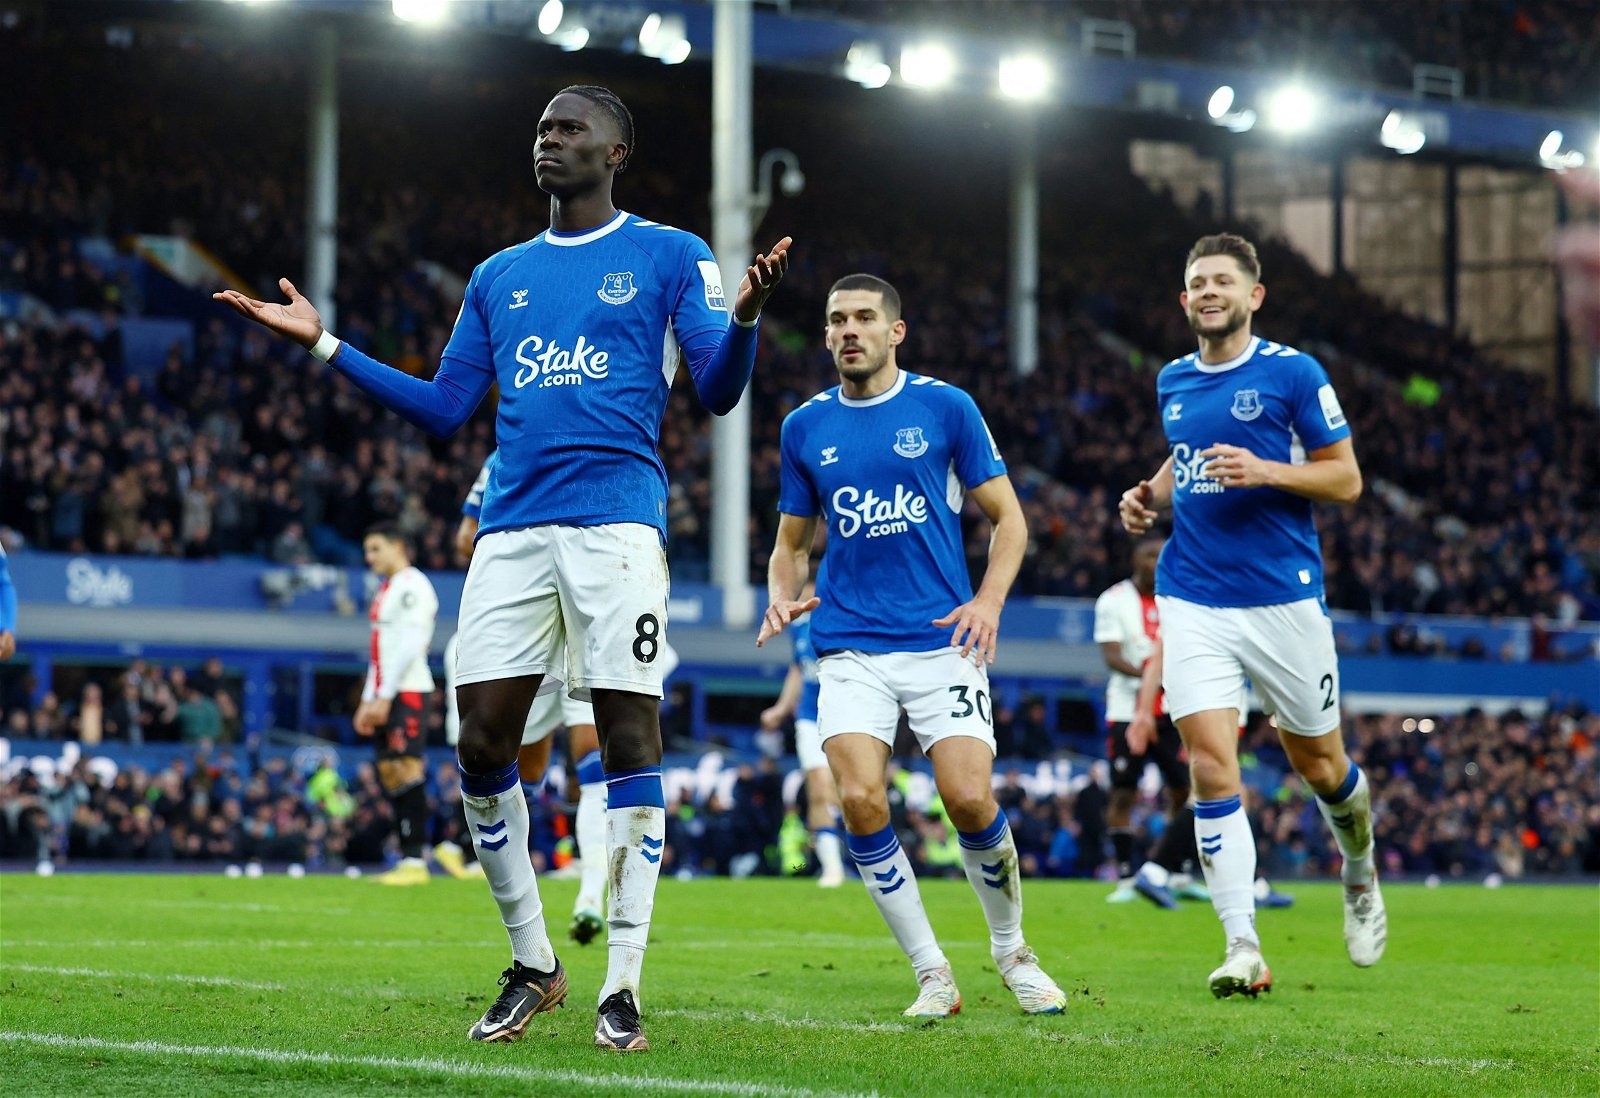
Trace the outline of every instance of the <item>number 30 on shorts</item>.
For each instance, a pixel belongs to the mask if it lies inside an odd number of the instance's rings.
[[[955,685],[948,688],[949,692],[955,695],[957,707],[949,714],[953,718],[969,718],[974,712],[974,704],[969,695],[972,691],[965,685]],[[986,691],[979,688],[976,692],[976,709],[981,719],[992,727],[992,714],[989,697]]]
[[[653,614],[647,613],[640,616],[636,622],[636,637],[632,646],[633,655],[639,662],[647,664],[654,662],[660,652],[660,620]]]

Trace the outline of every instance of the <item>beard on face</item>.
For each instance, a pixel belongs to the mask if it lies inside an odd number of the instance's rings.
[[[836,367],[841,377],[852,382],[861,382],[870,378],[880,370],[887,362],[887,348],[875,356],[861,344],[840,346],[835,355]],[[863,352],[863,357],[853,362],[844,362],[840,356],[849,346],[853,346]]]
[[[1220,327],[1206,327],[1202,316],[1198,309],[1192,310],[1188,313],[1188,322],[1192,331],[1197,335],[1215,339],[1225,338],[1240,330],[1248,320],[1249,311],[1246,305],[1241,303],[1228,309],[1224,317],[1224,324]]]

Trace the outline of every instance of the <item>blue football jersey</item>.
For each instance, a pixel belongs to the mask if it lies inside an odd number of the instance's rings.
[[[1206,364],[1194,352],[1164,366],[1157,380],[1158,405],[1173,461],[1173,534],[1162,553],[1157,570],[1157,593],[1215,607],[1248,607],[1286,603],[1323,595],[1323,565],[1310,499],[1272,488],[1230,488],[1202,474],[1202,451],[1217,443],[1240,445],[1266,461],[1301,463],[1308,453],[1349,437],[1350,429],[1324,368],[1312,357],[1289,347],[1255,337],[1240,357],[1228,363]]]
[[[795,662],[800,666],[802,675],[802,691],[796,707],[795,716],[797,720],[817,721],[818,715],[818,701],[820,693],[820,684],[817,654],[812,642],[810,616],[806,615],[793,622],[786,628],[791,637]]]
[[[823,603],[812,614],[812,639],[818,654],[845,648],[880,653],[930,651],[950,644],[951,629],[930,624],[972,598],[960,520],[965,491],[1006,473],[1004,462],[972,398],[962,390],[932,378],[901,371],[891,390],[864,401],[843,397],[838,386],[811,398],[787,416],[782,427],[780,512],[800,517],[822,516],[828,525],[828,542],[816,584]]]
[[[660,425],[682,345],[728,329],[729,316],[720,273],[708,245],[692,234],[620,212],[606,225],[581,233],[547,232],[496,254],[475,268],[442,361],[454,370],[490,374],[500,387],[496,434],[500,452],[483,491],[480,533],[545,524],[587,525],[634,522],[655,526],[665,540],[666,475],[657,451]]]
[[[0,544],[0,632],[11,632],[15,630],[17,614],[17,598],[15,588],[9,572],[8,559],[4,547]]]
[[[461,515],[480,520],[484,495],[491,473],[492,468],[496,462],[498,450],[493,450],[487,457],[462,504]]]

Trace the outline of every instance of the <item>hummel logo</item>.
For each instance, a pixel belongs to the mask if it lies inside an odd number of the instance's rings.
[[[983,875],[984,882],[987,886],[998,889],[1003,888],[1008,881],[1009,875],[1004,860],[991,864],[980,863],[980,869]]]
[[[486,841],[480,837],[478,845],[482,850],[496,851],[506,846],[509,840],[509,835],[505,834],[507,822],[503,819],[489,825],[478,824],[476,829],[484,835],[500,835],[501,837],[493,841]]]
[[[892,866],[887,872],[879,873],[874,870],[873,875],[880,884],[880,892],[885,895],[892,894],[905,884],[905,878],[899,872],[897,867]]]
[[[1331,816],[1331,822],[1337,827],[1341,829],[1348,830],[1353,826],[1354,820],[1353,812],[1348,812],[1341,815],[1335,815]]]
[[[837,462],[839,459],[837,455],[837,447],[825,447],[822,451],[821,465],[826,466]]]
[[[526,307],[529,303],[527,299],[530,292],[526,289],[513,290],[512,294],[514,301],[507,307],[510,309],[515,309]]]
[[[652,864],[659,863],[662,857],[663,839],[654,838],[649,836],[644,836],[642,840],[641,855]]]
[[[1175,422],[1181,419],[1182,402],[1175,402],[1169,405],[1168,411],[1167,420],[1171,422]]]

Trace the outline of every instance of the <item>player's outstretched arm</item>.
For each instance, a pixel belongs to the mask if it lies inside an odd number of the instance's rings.
[[[969,490],[969,494],[993,525],[988,561],[983,580],[973,599],[932,622],[939,626],[954,626],[950,644],[960,647],[963,658],[975,649],[980,659],[992,665],[996,653],[1000,613],[1025,555],[1028,536],[1025,517],[1008,476],[1003,473]]]
[[[279,279],[279,287],[289,299],[288,304],[261,301],[230,289],[213,294],[213,299],[229,306],[239,314],[300,345],[328,363],[380,403],[425,430],[442,437],[452,434],[469,418],[493,382],[492,373],[445,359],[431,382],[416,378],[377,361],[333,337],[322,325],[320,314],[287,278]]]
[[[0,551],[0,660],[8,659],[15,653],[16,645],[15,633],[17,614],[17,598],[14,585],[10,576],[6,556]]]
[[[801,602],[797,597],[808,576],[810,563],[809,554],[818,521],[817,516],[801,516],[784,513],[780,515],[780,522],[768,570],[769,606],[765,612],[756,642],[757,647],[761,647],[797,617],[816,608],[821,600],[816,596]]]
[[[1173,458],[1169,455],[1156,474],[1124,492],[1119,503],[1119,516],[1125,529],[1131,534],[1140,535],[1148,531],[1164,510],[1170,509],[1173,486]]]
[[[757,343],[756,326],[762,308],[786,272],[791,238],[785,236],[766,255],[758,255],[748,268],[736,294],[731,322],[726,329],[702,334],[684,341],[684,356],[703,406],[716,415],[725,415],[736,406],[753,373]]]

